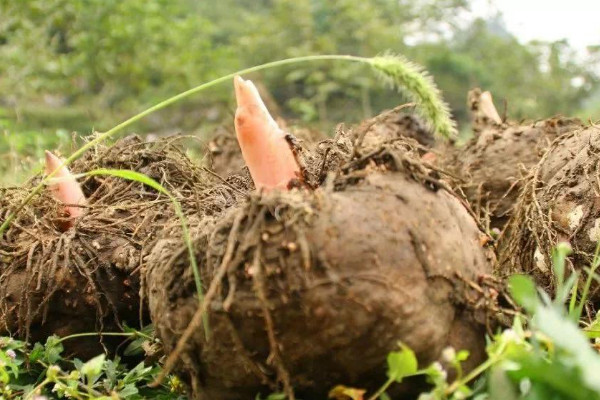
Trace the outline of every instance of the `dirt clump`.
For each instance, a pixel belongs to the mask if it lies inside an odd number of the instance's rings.
[[[141,306],[139,266],[144,249],[156,239],[157,226],[177,223],[172,205],[167,197],[140,183],[109,176],[93,176],[80,179],[88,202],[83,216],[76,221],[73,228],[63,231],[65,214],[63,208],[46,189],[20,212],[0,241],[0,335],[11,335],[35,342],[54,334],[62,337],[77,333],[120,331],[124,324],[134,328],[148,322],[147,309]],[[202,210],[207,214],[219,212],[233,203],[237,192],[225,184],[215,185],[216,179],[200,167],[195,166],[173,143],[173,137],[153,143],[146,143],[136,136],[130,136],[111,146],[98,145],[72,164],[71,169],[76,174],[100,168],[133,170],[147,175],[161,184],[179,200],[185,210]],[[0,189],[0,221],[5,219],[41,180],[40,175],[21,187]],[[99,336],[64,342],[68,352],[84,358],[101,352]],[[208,186],[213,187],[212,201],[207,209],[200,194]],[[106,338],[103,342],[109,349],[115,344]]]
[[[407,105],[402,105],[393,109],[385,111],[378,115],[361,123],[355,130],[359,132],[364,131],[366,137],[370,137],[377,140],[388,141],[402,137],[414,139],[420,144],[426,147],[433,148],[436,142],[434,134],[430,129],[428,129],[421,119],[413,113],[407,112]]]
[[[591,266],[597,244],[600,239],[600,204],[598,200],[600,191],[600,129],[594,126],[578,129],[563,135],[554,142],[525,183],[513,216],[499,244],[499,259],[498,274],[502,276],[514,273],[524,273],[532,275],[540,285],[550,292],[554,291],[555,283],[550,256],[553,248],[560,242],[568,242],[574,251],[567,261],[568,272],[577,271],[584,280],[588,274],[583,270]],[[595,281],[589,298],[597,304],[600,299],[600,287]],[[581,281],[579,288],[584,287]]]
[[[365,139],[357,150],[354,146],[354,135],[339,131],[334,138],[322,142],[305,160],[307,180],[315,187],[252,194],[248,200],[218,216],[205,217],[194,225],[196,255],[206,295],[203,305],[208,312],[210,337],[202,327],[194,279],[186,252],[174,232],[164,232],[144,264],[150,314],[168,355],[174,352],[181,337],[178,371],[191,388],[194,398],[241,399],[282,389],[303,398],[323,398],[336,383],[373,390],[385,380],[385,360],[388,353],[397,349],[399,340],[415,350],[421,366],[440,359],[443,348],[449,346],[472,351],[466,370],[484,360],[484,324],[468,305],[468,281],[476,281],[490,272],[494,257],[474,219],[460,201],[440,179],[440,172],[421,163],[422,146],[410,139],[398,137],[387,141]],[[415,381],[404,387],[404,394],[417,389]]]
[[[559,135],[582,128],[582,124],[578,119],[557,117],[531,123],[508,121],[498,123],[481,112],[485,109],[480,102],[480,90],[469,93],[469,104],[473,113],[473,126],[474,136],[465,144],[456,148],[445,148],[440,165],[454,175],[453,186],[463,193],[475,212],[488,230],[496,228],[501,231],[509,219],[523,186],[524,178],[539,161],[547,148]]]
[[[234,131],[223,128],[219,128],[215,133],[213,137],[207,144],[207,166],[216,173],[225,178],[233,174],[241,174],[246,175],[249,179],[249,174],[243,160],[240,148]]]

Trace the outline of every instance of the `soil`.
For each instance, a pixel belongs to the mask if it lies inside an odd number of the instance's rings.
[[[430,148],[434,147],[436,141],[434,134],[419,117],[409,112],[405,104],[393,109],[384,111],[379,115],[364,121],[357,127],[352,129],[359,132],[364,131],[366,137],[370,137],[371,139],[383,142],[403,137],[413,139],[423,146]]]
[[[383,384],[386,356],[402,342],[414,349],[422,367],[441,358],[442,351],[447,345],[472,352],[465,368],[469,370],[484,359],[485,320],[469,304],[470,284],[491,273],[494,257],[487,239],[461,201],[440,178],[442,173],[423,164],[420,157],[428,150],[411,139],[396,137],[383,140],[360,127],[346,133],[340,128],[334,138],[321,142],[314,151],[300,149],[305,175],[305,186],[287,192],[255,193],[223,214],[200,218],[194,224],[195,247],[206,295],[203,305],[208,311],[210,335],[207,340],[201,321],[193,274],[181,240],[173,230],[164,232],[143,266],[151,317],[168,354],[179,356],[178,371],[191,387],[194,398],[239,399],[280,390],[306,398],[323,398],[336,383],[371,389]],[[399,390],[415,394],[424,383],[412,381]]]

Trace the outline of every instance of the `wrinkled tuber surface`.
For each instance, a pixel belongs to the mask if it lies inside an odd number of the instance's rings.
[[[553,140],[562,134],[582,127],[581,122],[576,119],[557,117],[531,123],[506,122],[502,124],[497,124],[480,115],[478,102],[470,96],[470,104],[474,113],[474,137],[463,146],[453,149],[446,149],[441,165],[456,177],[454,186],[464,193],[475,212],[488,228],[502,229],[509,219],[522,187],[524,178],[540,159]]]
[[[499,245],[499,274],[504,275],[519,272],[533,275],[541,286],[550,291],[554,289],[554,280],[550,258],[551,250],[560,242],[569,242],[574,252],[568,259],[568,268],[579,272],[584,278],[588,275],[582,270],[591,266],[596,246],[600,237],[600,204],[597,197],[600,192],[600,128],[588,127],[575,130],[562,136],[556,140],[529,177],[526,182],[515,212]],[[600,299],[599,286],[594,283],[590,297],[595,303]]]
[[[442,186],[438,174],[421,164],[417,142],[397,138],[384,144],[368,140],[355,152],[350,138],[341,133],[318,146],[318,155],[308,159],[307,175],[325,171],[322,182],[314,177],[308,181],[323,183],[316,190],[296,189],[291,191],[256,194],[221,217],[205,218],[195,224],[195,247],[209,304],[210,338],[207,343],[201,325],[192,326],[192,334],[181,355],[178,370],[197,398],[241,399],[276,390],[293,388],[300,398],[324,398],[331,387],[337,384],[373,389],[385,379],[385,358],[401,341],[415,350],[421,366],[439,359],[445,346],[471,350],[467,370],[484,358],[484,328],[466,305],[466,281],[491,272],[492,252],[481,243],[484,236],[460,201]],[[148,258],[144,270],[152,319],[168,353],[172,352],[199,307],[190,266],[177,235],[166,231]],[[410,381],[404,392],[418,389]]]
[[[108,176],[81,178],[83,190],[88,200],[82,216],[76,219],[73,227],[63,232],[62,223],[67,216],[62,205],[46,189],[21,211],[0,241],[0,335],[9,334],[39,342],[52,334],[63,336],[83,332],[120,331],[123,323],[134,327],[148,322],[146,311],[140,307],[140,288],[139,267],[143,250],[155,240],[158,227],[165,225],[178,225],[171,203],[167,197],[139,183]],[[71,166],[73,173],[82,173],[99,168],[128,169],[143,173],[158,181],[180,201],[184,209],[201,210],[207,214],[218,212],[232,204],[236,192],[224,185],[215,185],[215,178],[194,164],[170,143],[173,138],[156,143],[143,143],[138,137],[132,136],[119,141],[113,146],[96,146]],[[23,200],[41,178],[37,177],[22,187],[0,189],[0,220],[4,219],[10,210]],[[83,357],[96,355],[98,351],[99,337],[64,342],[68,351]],[[210,185],[218,196],[212,195],[210,205],[205,207],[201,190]],[[103,342],[110,347],[110,339]]]

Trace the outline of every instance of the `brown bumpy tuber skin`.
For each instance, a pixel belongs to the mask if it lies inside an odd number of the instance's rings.
[[[444,151],[440,165],[457,177],[453,186],[463,192],[476,213],[488,229],[495,228],[502,229],[509,219],[522,187],[524,178],[538,162],[552,141],[562,134],[582,127],[580,120],[558,117],[527,124],[512,122],[497,123],[497,113],[490,102],[491,98],[484,96],[482,101],[482,93],[477,89],[469,93],[469,104],[474,114],[474,137],[463,146]]]
[[[551,251],[559,242],[569,242],[575,252],[568,258],[568,269],[578,271],[580,276],[587,277],[584,269],[591,266],[596,246],[600,237],[600,202],[598,201],[600,190],[598,177],[600,173],[600,129],[595,127],[579,128],[564,135],[555,141],[527,180],[513,216],[499,244],[499,275],[507,275],[513,273],[525,273],[533,275],[539,284],[551,292],[555,289],[550,257]],[[600,286],[594,281],[590,298],[597,306],[600,301]],[[581,281],[579,288],[584,287]]]
[[[358,127],[354,128],[355,134],[358,135],[364,131],[364,136],[366,140],[385,141],[389,141],[401,137],[414,139],[423,146],[430,148],[434,147],[436,143],[434,133],[416,116],[409,112],[405,104],[394,109],[385,111],[380,114],[361,123]]]
[[[140,283],[139,266],[144,252],[156,238],[157,226],[169,225],[180,226],[170,202],[166,197],[143,185],[114,177],[98,176],[81,179],[83,192],[88,198],[86,211],[72,228],[64,231],[64,199],[55,199],[53,193],[45,191],[21,212],[0,241],[0,333],[39,342],[54,334],[62,337],[77,333],[122,331],[123,322],[133,328],[149,322],[147,313],[140,314]],[[146,174],[161,183],[179,199],[184,210],[201,210],[208,215],[234,204],[236,190],[216,184],[217,180],[196,166],[171,144],[173,139],[155,143],[145,143],[133,135],[110,147],[97,146],[72,165],[73,171],[80,173],[99,168],[130,169]],[[14,206],[20,203],[41,177],[37,177],[22,188],[0,189],[0,222]],[[94,356],[103,350],[99,336],[65,341],[66,352],[82,358]],[[101,341],[109,350],[114,349],[123,339],[105,338]],[[206,195],[218,196],[218,201],[211,200],[210,207],[202,207]]]
[[[484,358],[484,326],[474,320],[472,311],[465,306],[465,279],[476,281],[480,275],[491,273],[492,250],[481,246],[482,234],[470,214],[456,197],[435,183],[439,177],[421,163],[416,142],[395,140],[392,144],[365,144],[365,151],[351,159],[352,148],[339,150],[345,160],[334,166],[316,158],[310,162],[328,166],[330,178],[316,191],[300,190],[255,193],[249,200],[220,217],[206,218],[197,226],[195,248],[205,286],[217,284],[219,288],[209,300],[210,338],[206,343],[202,326],[196,326],[181,355],[178,370],[185,381],[191,385],[194,399],[243,399],[292,386],[299,398],[323,398],[336,383],[373,390],[385,381],[385,358],[401,341],[416,351],[420,367],[439,359],[445,346],[471,350],[467,371]],[[180,240],[171,232],[165,232],[148,259],[145,271],[151,317],[168,354],[172,351],[198,308],[192,274]],[[400,390],[415,393],[423,384],[411,380]],[[329,141],[332,155],[337,144],[348,142],[343,134]],[[374,145],[381,149],[373,156]]]

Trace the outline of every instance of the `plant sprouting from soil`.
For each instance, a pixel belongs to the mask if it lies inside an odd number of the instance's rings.
[[[6,337],[0,337],[0,399],[38,399],[51,398],[96,399],[110,399],[114,398],[132,400],[147,398],[164,399],[184,399],[181,384],[177,378],[171,377],[166,384],[157,388],[149,388],[148,383],[152,382],[160,370],[159,366],[141,362],[131,368],[118,357],[110,359],[103,353],[84,362],[78,359],[70,359],[64,355],[63,341],[77,338],[85,333],[63,338],[50,336],[44,344],[38,343],[31,347],[25,342]],[[155,341],[152,336],[152,327],[150,326],[140,331],[126,328],[126,332],[116,333],[103,333],[103,335],[115,335],[127,337],[130,341],[125,351],[126,355],[139,354],[142,347],[151,349]]]
[[[109,130],[99,135],[69,156],[62,165],[46,176],[13,211],[9,214],[0,226],[0,236],[4,233],[16,216],[49,182],[62,168],[70,164],[90,149],[115,135],[140,120],[155,112],[170,106],[186,98],[222,83],[229,82],[237,75],[242,75],[267,69],[305,62],[333,61],[354,62],[368,65],[381,74],[396,88],[401,89],[410,97],[414,99],[423,116],[432,127],[436,128],[439,135],[447,138],[455,133],[456,129],[451,119],[446,105],[441,98],[438,90],[432,80],[423,69],[401,57],[390,54],[371,58],[346,55],[317,55],[292,58],[271,62],[237,71],[200,85],[178,94],[155,105],[126,120]]]

